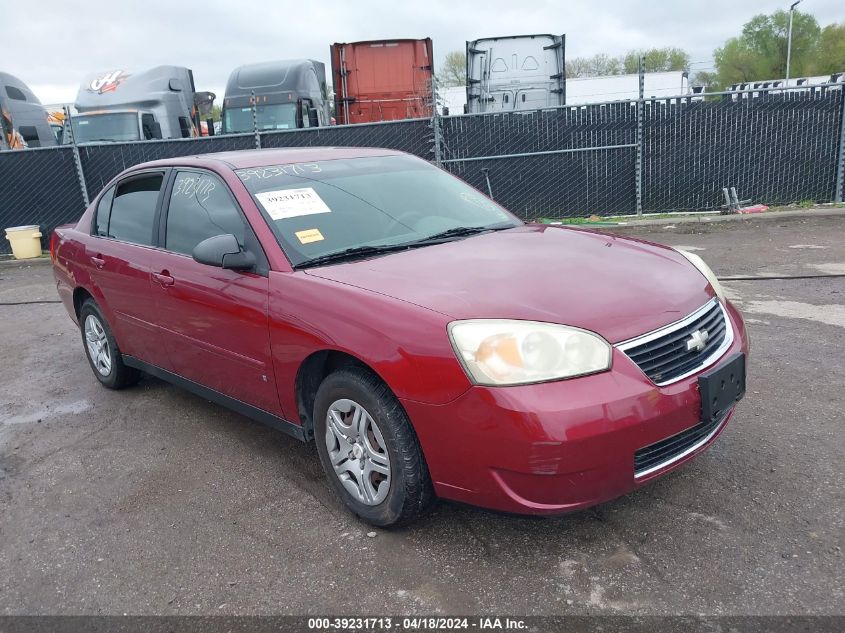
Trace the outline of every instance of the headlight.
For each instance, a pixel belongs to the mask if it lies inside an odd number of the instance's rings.
[[[612,349],[609,343],[596,334],[578,328],[541,322],[510,320],[480,319],[452,322],[447,329],[457,355],[473,382],[480,385],[514,385],[574,377],[610,369]]]
[[[676,249],[677,251],[695,266],[708,281],[719,299],[723,301],[725,300],[724,291],[718,279],[710,268],[701,257],[690,252],[678,249]]]

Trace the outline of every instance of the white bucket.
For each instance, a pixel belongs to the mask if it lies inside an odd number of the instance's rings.
[[[26,226],[10,227],[5,229],[6,233],[6,239],[10,242],[13,254],[16,259],[27,259],[40,257],[42,253],[40,239],[42,235],[38,225],[30,225]]]

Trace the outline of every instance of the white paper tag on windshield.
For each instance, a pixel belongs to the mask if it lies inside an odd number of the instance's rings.
[[[288,189],[257,193],[256,197],[273,220],[279,220],[315,214],[328,213],[332,211],[311,187],[306,188]]]

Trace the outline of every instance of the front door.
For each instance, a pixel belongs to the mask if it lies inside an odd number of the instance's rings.
[[[151,264],[151,290],[157,313],[157,318],[175,373],[223,394],[277,415],[282,415],[276,390],[270,351],[268,316],[269,283],[266,258],[227,185],[215,175],[201,170],[180,170],[173,174],[162,212],[160,240],[161,248],[153,253]],[[221,234],[233,234],[244,249],[253,252],[258,263],[254,272],[234,271],[198,263],[190,255],[200,241]]]

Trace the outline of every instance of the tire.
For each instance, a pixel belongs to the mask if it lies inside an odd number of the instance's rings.
[[[93,299],[85,299],[80,310],[79,320],[84,350],[90,366],[95,376],[101,384],[110,389],[120,389],[136,384],[142,375],[137,369],[126,366],[122,360],[122,356],[108,324],[96,303]],[[97,349],[104,353],[97,355]]]
[[[429,472],[416,435],[404,410],[395,396],[381,380],[363,368],[346,367],[327,376],[317,391],[314,408],[315,440],[321,463],[332,487],[347,507],[366,522],[379,527],[397,527],[413,521],[430,508],[435,498]]]

